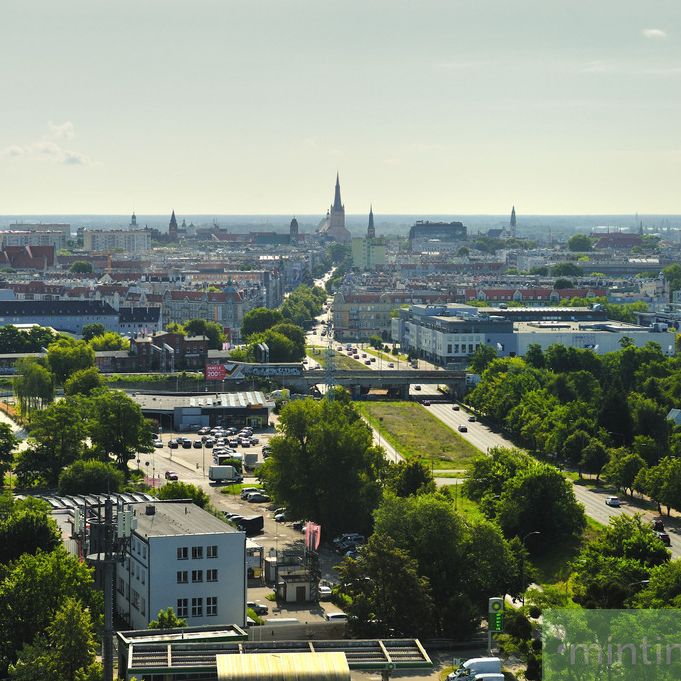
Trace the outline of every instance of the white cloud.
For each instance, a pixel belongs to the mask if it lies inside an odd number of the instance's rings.
[[[74,137],[75,133],[73,123],[69,121],[65,121],[64,123],[58,124],[51,122],[47,123],[52,137],[58,139],[70,139]]]
[[[660,29],[652,28],[642,29],[643,36],[648,39],[664,39],[667,37],[667,33]]]
[[[37,140],[24,145],[12,145],[0,151],[0,156],[14,158],[25,158],[31,160],[46,161],[68,165],[86,165],[90,163],[90,159],[85,155],[77,151],[64,148],[61,143],[62,140],[72,139],[75,135],[74,124],[69,121],[59,124],[48,122],[48,132]]]

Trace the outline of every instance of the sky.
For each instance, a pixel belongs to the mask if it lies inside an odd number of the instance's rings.
[[[335,176],[339,172],[346,211],[409,214],[507,214],[512,204],[524,214],[681,214],[681,2],[673,0],[156,0],[2,0],[0,7],[0,214],[140,213],[217,214],[323,214],[332,201]]]

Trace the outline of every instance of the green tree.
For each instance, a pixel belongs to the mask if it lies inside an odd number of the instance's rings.
[[[497,356],[496,350],[491,346],[483,343],[479,345],[473,354],[469,358],[469,367],[474,374],[481,374]]]
[[[96,336],[89,341],[88,344],[95,352],[100,351],[117,351],[130,349],[130,341],[118,333],[112,331],[108,331],[104,333]]]
[[[89,432],[93,447],[102,460],[106,461],[113,456],[122,472],[127,476],[128,472],[128,461],[133,460],[138,452],[147,453],[153,452],[152,436],[147,426],[139,405],[124,393],[116,390],[100,390],[90,398],[91,416]]]
[[[424,493],[433,493],[435,490],[435,483],[430,469],[420,460],[413,459],[400,462],[389,467],[387,474],[386,487],[394,492],[393,493],[400,497]]]
[[[76,261],[72,263],[70,268],[70,272],[74,273],[83,274],[88,274],[93,272],[93,266],[91,262],[85,261]]]
[[[13,452],[18,442],[10,426],[6,423],[0,421],[0,480],[2,480],[5,474],[11,469],[13,461]]]
[[[665,280],[668,284],[670,294],[677,290],[681,289],[681,265],[675,263],[663,268],[663,272]]]
[[[397,547],[394,541],[388,536],[374,534],[356,559],[347,558],[337,567],[340,593],[349,599],[349,606],[345,609],[350,617],[350,625],[353,635],[362,638],[383,638],[389,636],[427,636],[434,631],[435,616],[433,599],[428,579],[418,575],[418,562],[406,552]]]
[[[646,467],[646,463],[639,455],[623,449],[611,450],[610,460],[603,470],[603,474],[604,478],[616,486],[616,488],[624,491],[628,490],[633,497],[634,486],[634,482],[640,470]]]
[[[59,336],[50,329],[44,327],[34,326],[26,331],[18,329],[15,325],[10,324],[5,326],[0,327],[0,353],[5,354],[40,352]]]
[[[95,367],[75,371],[66,381],[64,385],[64,393],[68,396],[80,395],[85,396],[89,396],[96,390],[104,387],[104,380],[99,370]]]
[[[279,310],[260,307],[248,311],[244,316],[242,321],[241,334],[242,338],[247,339],[250,335],[263,332],[275,325],[283,321],[283,315]]]
[[[557,290],[569,289],[573,287],[574,285],[573,281],[565,278],[559,278],[555,280],[553,288]]]
[[[34,554],[38,551],[51,551],[61,544],[61,536],[57,526],[51,514],[51,509],[46,502],[30,497],[24,500],[17,501],[13,504],[11,512],[0,520],[0,563],[6,564],[18,558],[23,554]]]
[[[274,333],[278,333],[284,336],[294,344],[294,350],[291,356],[295,358],[290,361],[297,361],[302,359],[305,355],[305,347],[306,343],[305,338],[305,332],[303,328],[292,323],[282,322],[272,327],[270,331]]]
[[[60,608],[71,597],[83,603],[98,618],[101,611],[101,595],[93,590],[93,570],[76,557],[69,555],[61,545],[51,553],[39,552],[34,555],[24,554],[2,571],[0,578],[0,673],[4,674],[9,664],[14,663],[18,651],[25,645],[32,642],[37,635],[46,631]]]
[[[187,334],[191,336],[206,336],[208,340],[208,345],[209,349],[221,350],[225,339],[224,331],[221,325],[216,322],[199,319],[193,319],[183,324],[184,328]]]
[[[17,374],[13,382],[14,391],[18,401],[21,413],[30,417],[32,412],[43,408],[54,400],[54,378],[50,371],[37,361],[32,359],[17,361]]]
[[[383,347],[383,342],[381,336],[374,335],[369,337],[369,345],[375,349],[379,350]],[[397,313],[397,310],[392,311]]]
[[[95,351],[84,341],[75,341],[71,339],[62,338],[52,343],[48,348],[47,361],[50,369],[54,375],[57,383],[63,385],[67,378],[77,371],[94,366],[95,360]]]
[[[123,473],[111,464],[96,460],[80,460],[73,463],[62,470],[58,479],[58,486],[59,494],[66,495],[73,495],[103,493],[116,493],[122,488],[125,481]]]
[[[596,438],[592,438],[582,452],[580,463],[580,468],[588,473],[596,475],[596,481],[600,478],[602,470],[609,460],[609,452],[603,443]]]
[[[574,234],[568,241],[568,249],[573,252],[587,252],[592,251],[593,245],[592,241],[586,234]]]
[[[170,607],[165,610],[159,610],[156,619],[149,622],[148,629],[160,629],[164,630],[182,628],[187,626],[187,620],[176,615],[172,607]]]
[[[538,369],[544,368],[544,354],[541,345],[533,343],[529,345],[524,357],[525,362],[531,367]]]
[[[575,277],[579,277],[583,276],[583,270],[578,266],[571,262],[562,262],[551,267],[551,275],[558,277],[566,277],[570,276]]]
[[[262,343],[266,344],[269,350],[269,362],[293,362],[302,358],[293,341],[281,333],[277,332],[272,328],[262,333],[254,334],[249,337],[251,354],[255,354],[255,346]]]
[[[159,489],[158,498],[163,500],[174,499],[188,499],[201,508],[205,508],[209,502],[209,496],[199,487],[190,483],[178,482],[168,482]]]
[[[93,339],[94,337],[102,335],[106,332],[106,327],[101,323],[91,323],[83,325],[82,330],[82,339],[87,342]]]
[[[291,402],[281,410],[277,435],[270,440],[271,454],[260,469],[259,475],[276,501],[287,507],[293,517],[308,518],[321,524],[323,532],[328,536],[338,531],[351,530],[360,531],[369,529],[371,522],[370,516],[380,497],[379,479],[386,465],[379,449],[374,446],[370,429],[362,420],[346,394],[338,393],[332,401],[325,399],[318,401],[310,399]]]
[[[659,609],[664,608],[681,608],[681,560],[675,560],[654,567],[650,572],[647,585],[640,591],[631,597],[630,604],[637,608]]]

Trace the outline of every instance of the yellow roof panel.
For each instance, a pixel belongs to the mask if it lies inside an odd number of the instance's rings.
[[[345,654],[340,652],[311,653],[273,653],[241,655],[217,655],[218,681],[350,681],[350,672]]]

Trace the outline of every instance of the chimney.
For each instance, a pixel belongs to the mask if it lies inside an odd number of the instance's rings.
[[[151,504],[147,504],[145,509],[145,513],[146,515],[151,516],[155,515],[155,505]]]

